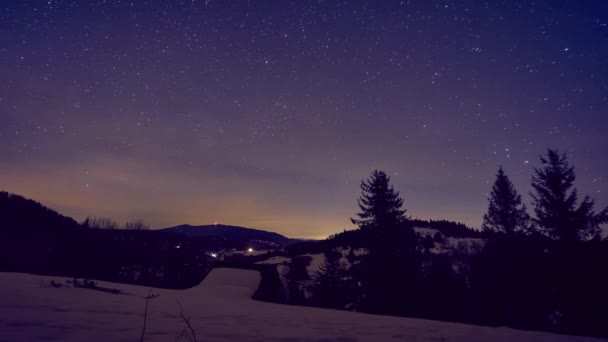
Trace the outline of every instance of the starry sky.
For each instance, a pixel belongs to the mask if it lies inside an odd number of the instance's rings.
[[[154,228],[183,224],[223,223],[266,229],[292,237],[319,238],[353,227],[348,220],[355,214],[360,181],[376,169],[385,170],[403,196],[408,213],[416,218],[456,220],[479,228],[496,171],[501,164],[527,202],[530,179],[539,155],[552,147],[568,154],[577,171],[579,192],[591,195],[602,208],[608,204],[608,1],[408,1],[166,0],[132,1],[5,0],[0,2],[0,189],[30,197],[80,221],[88,215],[111,217],[119,221],[140,217]]]

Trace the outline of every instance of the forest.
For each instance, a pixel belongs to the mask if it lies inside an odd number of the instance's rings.
[[[605,310],[608,305],[608,278],[604,264],[608,258],[608,239],[602,239],[601,225],[608,222],[608,208],[596,213],[593,200],[587,196],[580,200],[574,184],[575,172],[565,155],[549,149],[532,176],[533,215],[529,214],[527,208],[502,167],[498,170],[481,231],[469,230],[466,226],[435,222],[435,227],[443,227],[443,232],[462,237],[481,237],[485,243],[480,252],[461,251],[451,255],[429,253],[430,249],[442,236],[421,238],[413,230],[424,221],[411,219],[407,214],[403,199],[390,183],[390,178],[385,172],[375,171],[361,183],[361,195],[358,201],[359,211],[352,221],[359,229],[336,234],[318,246],[326,256],[323,266],[309,278],[295,263],[288,279],[299,286],[291,285],[286,302],[379,314],[425,318],[493,326],[507,326],[520,329],[550,331],[559,333],[608,337]],[[348,256],[348,267],[341,260],[340,247],[365,247],[369,253]],[[303,286],[313,294],[309,299],[301,293]]]

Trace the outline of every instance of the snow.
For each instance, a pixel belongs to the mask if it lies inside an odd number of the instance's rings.
[[[343,247],[339,248],[338,249],[344,258],[345,257],[346,257],[351,253],[351,249],[352,249],[352,253],[356,256],[358,256],[365,255],[369,253],[367,249],[363,248],[359,248],[353,249],[351,247],[341,248]]]
[[[310,257],[312,258],[310,263],[306,268],[308,274],[311,275],[317,272],[320,268],[325,262],[325,256],[322,252],[317,254],[305,254],[301,256]]]
[[[446,240],[448,246],[454,250],[459,250],[466,251],[467,254],[474,254],[480,252],[485,244],[485,240],[480,238],[459,238],[448,237]]]
[[[414,229],[416,233],[420,233],[423,236],[429,236],[433,237],[436,233],[440,233],[441,232],[437,229],[430,228],[424,227],[414,227]]]
[[[275,256],[268,259],[254,263],[257,264],[268,264],[273,265],[271,264],[280,265],[287,264],[291,262],[291,258],[287,257],[279,256]]]
[[[492,328],[425,320],[372,315],[342,311],[290,306],[254,301],[250,299],[261,279],[257,271],[230,269],[214,269],[200,285],[188,290],[153,290],[159,297],[150,301],[145,341],[175,341],[185,326],[178,316],[180,302],[200,341],[458,341],[594,341],[590,338],[562,336],[547,333],[519,331],[507,328]],[[99,286],[121,289],[129,295],[119,295],[79,288],[63,288],[43,287],[53,280],[64,284],[66,278],[0,272],[0,341],[139,341],[142,324],[142,317],[148,288],[130,285],[97,282]]]

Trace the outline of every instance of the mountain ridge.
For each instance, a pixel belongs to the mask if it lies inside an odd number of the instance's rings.
[[[283,244],[288,243],[291,239],[278,233],[264,230],[239,226],[218,224],[204,225],[197,225],[183,224],[176,226],[158,229],[158,231],[169,233],[178,233],[188,237],[220,237],[236,239],[240,239],[263,240]]]

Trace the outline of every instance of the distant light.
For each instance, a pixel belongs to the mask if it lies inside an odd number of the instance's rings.
[[[253,251],[253,248],[249,248],[248,251],[250,253],[254,252]]]
[[[181,245],[176,245],[175,247],[176,249],[180,249],[181,247]]]
[[[217,256],[217,253],[210,253],[210,256],[214,258],[217,258],[218,254]]]
[[[218,222],[214,222],[215,227],[216,226],[220,224]]]

